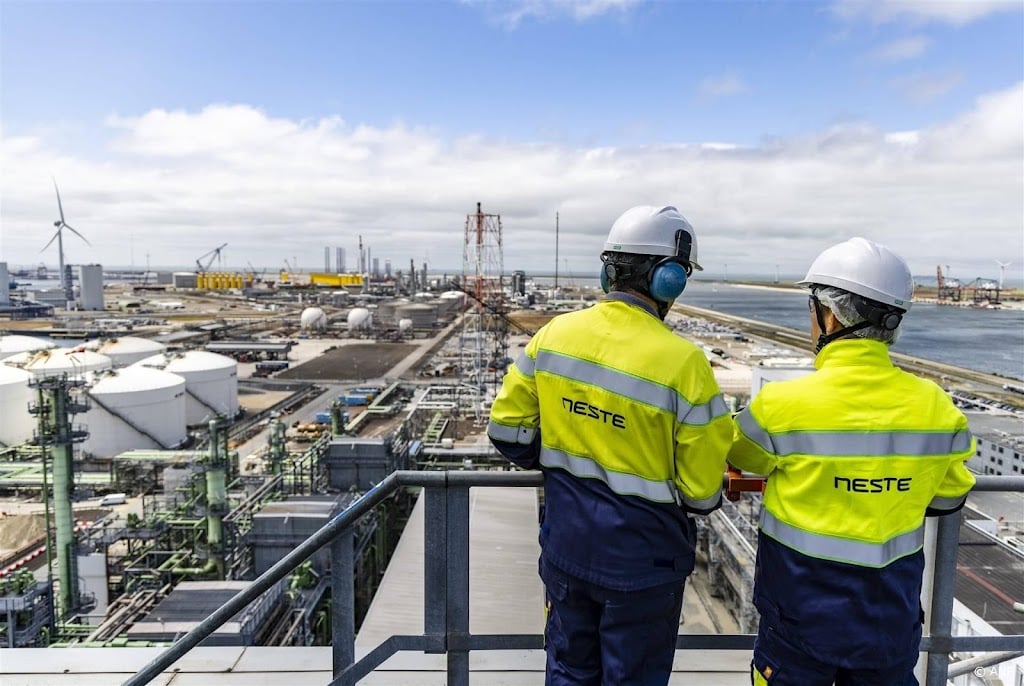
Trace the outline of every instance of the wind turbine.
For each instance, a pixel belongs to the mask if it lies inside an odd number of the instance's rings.
[[[1006,268],[1010,266],[1013,263],[1009,262],[1004,263],[998,260],[994,260],[999,267],[999,272],[998,287],[1002,291]]]
[[[59,270],[61,287],[67,301],[72,299],[71,285],[70,280],[66,279],[64,265],[64,254],[62,233],[65,228],[69,230],[83,240],[88,245],[92,246],[87,239],[75,229],[65,222],[59,191],[55,179],[53,179],[55,189],[57,197],[60,219],[54,222],[54,226],[58,228],[52,237],[40,252],[44,252],[56,239],[58,244],[59,258]]]

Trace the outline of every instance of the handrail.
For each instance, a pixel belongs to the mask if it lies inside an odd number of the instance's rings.
[[[543,646],[541,635],[471,635],[468,629],[468,488],[501,486],[534,487],[544,484],[541,472],[411,471],[394,471],[346,508],[128,680],[123,686],[141,686],[148,683],[323,546],[331,542],[332,568],[336,575],[332,584],[333,680],[329,686],[354,684],[401,649],[448,654],[449,684],[468,684],[468,655],[471,650],[538,649]],[[369,652],[358,663],[354,661],[352,528],[361,518],[401,487],[425,487],[425,534],[427,538],[425,566],[424,634],[420,636],[394,636]],[[938,522],[931,634],[921,640],[921,650],[928,653],[927,686],[945,686],[949,665],[947,654],[954,651],[1024,651],[1024,635],[1002,636],[952,636],[952,609],[960,515],[937,517]],[[678,635],[677,648],[706,649],[750,649],[753,644],[753,635]],[[974,491],[1024,491],[1024,476],[977,476]]]

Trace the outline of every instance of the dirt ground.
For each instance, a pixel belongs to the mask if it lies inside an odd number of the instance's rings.
[[[274,375],[280,379],[297,379],[315,381],[351,381],[380,378],[400,361],[417,350],[417,346],[403,343],[368,342],[364,344],[348,345],[331,350],[314,359]]]

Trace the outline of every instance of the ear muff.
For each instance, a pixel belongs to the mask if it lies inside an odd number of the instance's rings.
[[[627,274],[620,274],[618,269],[614,263],[610,262],[606,262],[602,267],[600,275],[600,281],[602,289],[606,294],[610,291],[612,282],[613,284],[617,277],[624,277],[629,275]]]
[[[650,270],[648,282],[651,296],[657,301],[668,303],[674,302],[685,289],[687,282],[687,272],[685,267],[673,258],[669,258],[660,262]]]
[[[888,331],[892,331],[899,327],[904,312],[896,308],[889,307],[873,301],[861,298],[855,298],[853,302],[855,310],[868,322],[872,325],[876,326]]]

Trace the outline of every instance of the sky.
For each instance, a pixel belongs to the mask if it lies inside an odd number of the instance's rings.
[[[64,232],[66,261],[124,267],[188,267],[225,242],[215,267],[324,270],[324,246],[345,248],[347,269],[356,269],[360,235],[370,255],[399,269],[427,262],[431,270],[463,270],[467,216],[477,209],[501,216],[503,270],[555,271],[570,275],[594,276],[607,231],[618,215],[635,204],[674,205],[694,224],[705,275],[777,274],[798,278],[821,250],[857,234],[885,243],[904,256],[916,275],[996,278],[1002,260],[1008,282],[1024,276],[1024,4],[1018,0],[822,0],[691,2],[624,0],[279,1],[75,2],[0,0],[0,259],[13,268],[58,262],[53,222],[59,218],[54,182],[58,185],[66,222],[90,241]]]

